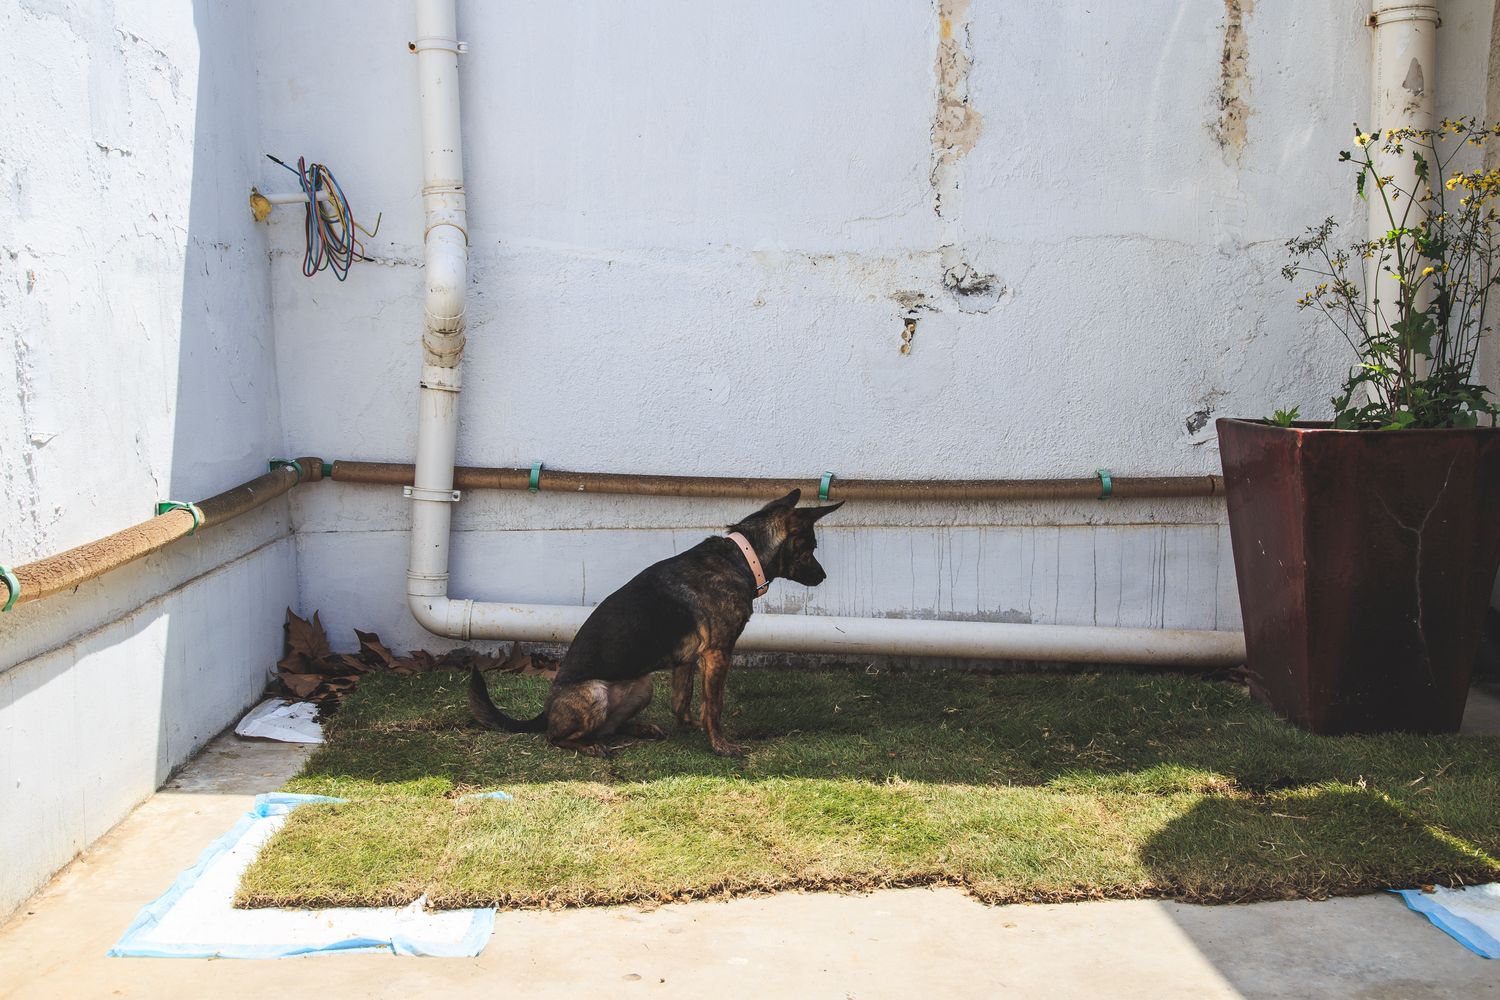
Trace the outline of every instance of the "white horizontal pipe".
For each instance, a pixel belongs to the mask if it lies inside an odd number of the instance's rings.
[[[294,192],[276,193],[263,195],[272,205],[299,204],[306,204],[307,196],[304,192]],[[318,190],[316,194],[317,201],[326,202],[330,200],[330,194],[325,190]]]
[[[772,614],[753,615],[735,648],[741,651],[774,651],[858,655],[887,655],[1150,665],[1231,666],[1244,662],[1245,649],[1243,632],[1203,630],[1158,629]],[[414,615],[430,631],[458,638],[568,643],[593,609],[581,606],[487,603],[441,598],[412,599]]]

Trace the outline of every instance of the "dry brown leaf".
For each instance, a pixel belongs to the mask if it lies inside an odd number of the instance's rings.
[[[514,672],[518,673],[525,672],[531,665],[531,656],[523,650],[520,643],[512,643],[503,661],[498,668],[505,672]]]
[[[309,698],[324,682],[324,678],[319,675],[313,674],[284,672],[279,676],[282,683],[299,698]]]
[[[361,675],[370,672],[374,667],[361,659],[357,654],[339,654],[339,659],[346,668],[346,673],[354,675]]]
[[[358,653],[333,653],[317,611],[310,620],[304,620],[288,609],[286,627],[287,654],[276,664],[282,689],[288,697],[333,704],[354,688],[362,675],[381,668],[403,676],[442,668],[464,670],[474,667],[484,671],[550,676],[556,672],[559,661],[553,657],[528,652],[518,643],[490,652],[463,647],[436,654],[419,648],[400,657],[382,642],[377,633],[354,630],[360,645]]]
[[[297,673],[310,672],[311,663],[306,657],[299,653],[289,653],[276,664],[279,673]]]
[[[295,615],[288,607],[285,629],[287,647],[289,651],[303,654],[314,661],[333,654],[317,611],[309,622]]]
[[[378,634],[354,629],[360,644],[360,655],[371,667],[379,667],[390,668],[397,658],[381,641]]]

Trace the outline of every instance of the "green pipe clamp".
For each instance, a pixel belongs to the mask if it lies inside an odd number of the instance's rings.
[[[321,476],[322,479],[332,479],[333,473],[334,463],[325,461],[322,463]]]
[[[297,477],[296,484],[300,484],[303,477],[303,470],[299,462],[293,459],[273,458],[268,463],[269,471],[274,471],[284,467],[291,467],[296,473]]]
[[[190,536],[194,534],[203,521],[203,515],[201,509],[192,503],[171,500],[156,502],[155,511],[157,517],[174,510],[186,510],[193,516],[193,526],[186,535]]]
[[[531,468],[528,486],[529,492],[535,493],[539,492],[540,486],[540,477],[543,467],[543,462],[537,461]]]
[[[20,596],[21,588],[20,583],[10,568],[0,564],[0,580],[3,580],[8,589],[9,595],[4,605],[0,607],[0,612],[10,611]]]
[[[826,470],[821,479],[817,498],[821,501],[827,501],[829,498],[829,490],[834,473]]]
[[[1098,469],[1097,473],[1101,486],[1101,494],[1099,499],[1109,499],[1112,495],[1112,473],[1107,469]]]

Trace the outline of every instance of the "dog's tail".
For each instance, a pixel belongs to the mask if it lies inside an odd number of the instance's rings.
[[[492,701],[482,674],[477,668],[471,668],[468,690],[469,705],[473,718],[487,729],[521,733],[540,733],[546,730],[546,711],[529,720],[518,720],[504,714]]]

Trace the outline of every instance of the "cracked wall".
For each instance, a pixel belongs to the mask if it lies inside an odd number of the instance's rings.
[[[1218,469],[1214,419],[1295,405],[1317,415],[1342,373],[1341,341],[1309,329],[1279,271],[1285,238],[1331,212],[1358,217],[1337,152],[1368,100],[1369,34],[1349,6],[1200,1],[1161,5],[924,3],[696,4],[668,0],[648,18],[600,1],[551,8],[460,3],[473,268],[459,460],[469,463],[632,471],[952,478],[1205,473]],[[309,449],[405,460],[413,448],[420,275],[419,163],[392,155],[416,125],[405,22],[356,17],[352,0],[328,8],[348,26],[347,55],[275,29],[296,7],[271,4],[259,30],[261,118],[268,148],[293,151],[319,135],[358,210],[387,212],[375,252],[393,266],[359,268],[344,286],[299,277],[299,220],[282,212],[269,222],[279,362],[287,433]],[[777,591],[775,606],[816,612],[992,615],[1029,607],[1035,620],[1231,627],[1238,619],[1219,506],[1210,504],[849,507],[825,524],[842,564],[817,592]],[[468,495],[456,513],[453,593],[480,599],[596,600],[642,564],[734,519],[740,506],[631,499]],[[311,492],[294,500],[304,591],[336,631],[368,620],[402,642],[425,642],[392,597],[371,621],[365,576],[399,590],[408,513],[399,496],[367,490]],[[304,96],[357,73],[384,122],[328,121]],[[1475,62],[1444,57],[1447,94],[1472,93]],[[860,533],[879,532],[880,544],[864,555]],[[1454,0],[1453,18],[1485,0]]]
[[[936,109],[931,130],[932,154],[930,181],[933,191],[933,210],[941,218],[956,218],[960,180],[958,170],[960,162],[973,148],[982,133],[984,122],[983,114],[970,102],[968,80],[973,48],[969,32],[969,0],[937,0],[938,39],[934,63],[936,82]]]
[[[146,520],[158,499],[196,500],[255,476],[282,447],[265,245],[243,210],[257,118],[248,7],[220,0],[165,4],[131,0],[79,4],[19,0],[0,11],[8,51],[0,72],[8,107],[0,129],[0,505],[0,562],[15,566]],[[0,917],[115,822],[259,695],[280,647],[279,618],[295,599],[295,550],[282,503],[52,599],[0,614],[0,844]]]

